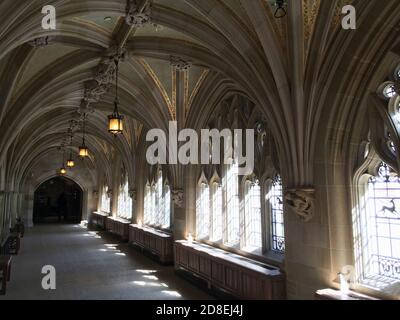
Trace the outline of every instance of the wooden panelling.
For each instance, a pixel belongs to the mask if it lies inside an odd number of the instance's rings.
[[[92,212],[89,219],[89,224],[93,226],[95,226],[101,229],[105,229],[106,227],[106,223],[108,215],[104,213],[98,212]]]
[[[207,279],[211,278],[211,260],[208,258],[204,256],[199,256],[199,274],[202,276],[207,278]]]
[[[278,268],[270,265],[260,263],[237,255],[224,252],[221,250],[210,246],[198,243],[190,243],[186,241],[176,241],[174,246],[175,254],[175,269],[183,269],[205,280],[212,286],[225,291],[240,299],[260,299],[264,300],[285,299],[285,278]]]
[[[122,219],[118,218],[108,217],[106,221],[106,230],[112,233],[121,237],[123,241],[128,241],[129,237],[129,221]]]
[[[157,257],[163,263],[173,263],[173,239],[172,235],[166,233],[152,228],[135,225],[129,225],[129,242],[151,253]]]
[[[224,284],[224,277],[225,279],[224,272],[224,265],[216,261],[211,260],[211,280],[216,283],[219,284]]]

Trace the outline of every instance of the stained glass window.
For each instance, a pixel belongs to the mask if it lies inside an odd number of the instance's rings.
[[[244,215],[245,225],[244,231],[245,235],[245,250],[253,252],[262,249],[262,235],[261,206],[261,189],[258,181],[246,181],[245,208],[245,217]]]
[[[227,245],[234,245],[240,242],[240,217],[239,206],[238,173],[238,164],[234,163],[229,166],[225,178],[226,202],[226,227],[227,234],[226,241]]]
[[[121,184],[119,192],[118,201],[118,216],[125,219],[131,219],[132,217],[132,199],[129,194],[129,188],[128,179],[124,179],[126,180]]]
[[[145,224],[159,228],[168,229],[171,225],[171,193],[168,184],[163,184],[163,178],[162,171],[158,171],[156,182],[151,185],[149,184],[146,185],[144,197],[144,222]]]
[[[205,239],[209,238],[210,234],[210,198],[209,187],[206,182],[200,182],[198,189],[198,196],[196,202],[196,239]]]
[[[212,226],[211,241],[223,241],[223,202],[222,187],[218,182],[213,182],[211,190],[211,208],[212,222]]]
[[[394,280],[400,280],[400,184],[399,177],[391,171],[389,167],[383,162],[379,167],[377,175],[369,179],[365,196],[361,198],[364,203],[361,203],[362,213],[361,217],[363,257],[363,274],[365,278],[373,276],[378,276]]]
[[[109,191],[107,186],[104,186],[102,191],[101,204],[101,211],[105,212],[106,213],[110,213],[111,211],[110,202],[110,198],[108,194],[108,190]]]
[[[269,192],[267,195],[266,199],[270,209],[271,233],[271,249],[282,254],[285,250],[284,222],[283,208],[282,182],[279,174],[273,181]]]

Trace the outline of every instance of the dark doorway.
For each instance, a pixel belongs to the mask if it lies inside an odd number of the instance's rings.
[[[82,216],[82,197],[83,193],[81,188],[73,181],[64,177],[55,177],[45,182],[38,187],[34,195],[33,223],[80,223]]]

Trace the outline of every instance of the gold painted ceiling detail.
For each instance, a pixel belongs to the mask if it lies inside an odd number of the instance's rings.
[[[201,86],[204,82],[206,78],[209,73],[209,70],[207,69],[203,71],[194,88],[192,92],[190,94],[188,88],[188,95],[189,97],[187,101],[186,110],[186,115],[187,115],[192,105],[194,99],[199,91],[199,90]]]
[[[304,44],[306,52],[307,54],[309,46],[312,39],[312,36],[317,17],[318,12],[320,7],[320,1],[322,0],[302,0],[303,2],[303,8],[304,30]]]
[[[146,60],[142,59],[138,59],[139,63],[143,66],[146,71],[151,78],[158,89],[160,93],[164,99],[166,104],[168,107],[172,119],[176,119],[176,113],[174,101],[176,101],[176,99],[170,99],[167,92],[165,88],[158,77],[155,72]]]

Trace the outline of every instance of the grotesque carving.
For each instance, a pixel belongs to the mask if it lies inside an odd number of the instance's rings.
[[[129,195],[132,199],[132,200],[136,202],[137,200],[137,191],[132,189],[130,190],[129,191]]]
[[[109,84],[113,82],[115,78],[115,67],[111,64],[101,63],[103,64],[100,64],[97,70],[95,77],[95,79],[99,85],[104,84]]]
[[[108,198],[110,198],[111,199],[113,194],[112,190],[108,190],[107,193]]]
[[[142,27],[149,23],[150,23],[151,19],[152,3],[152,1],[148,1],[146,5],[141,9],[139,5],[137,0],[127,0],[126,13],[126,15],[125,20],[128,25],[137,28]]]
[[[186,71],[190,69],[192,65],[193,64],[189,61],[186,61],[179,57],[173,56],[172,55],[170,59],[171,65],[171,66],[175,68],[178,71]]]
[[[314,208],[314,204],[315,196],[314,198],[315,189],[295,189],[293,190],[288,190],[285,195],[285,201],[287,206],[302,220],[306,222],[312,219],[313,215]]]
[[[37,38],[30,42],[28,43],[33,47],[38,48],[42,48],[47,46],[52,43],[50,43],[52,39],[48,36],[44,36],[46,37],[41,37]]]
[[[181,189],[175,189],[177,190],[172,190],[171,195],[172,193],[172,199],[175,204],[178,208],[183,208],[184,204],[184,191]]]

